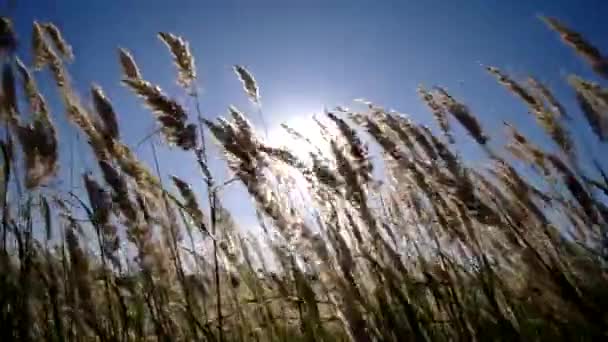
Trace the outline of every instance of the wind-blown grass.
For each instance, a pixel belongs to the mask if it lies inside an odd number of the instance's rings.
[[[160,340],[255,341],[560,340],[603,340],[608,333],[606,269],[608,171],[597,161],[592,169],[578,156],[576,140],[569,130],[572,121],[585,119],[596,136],[593,143],[604,146],[608,135],[608,91],[601,83],[574,75],[568,78],[583,115],[567,111],[551,90],[533,78],[522,84],[493,66],[487,70],[518,100],[523,101],[556,149],[544,150],[508,123],[506,147],[494,148],[480,118],[442,87],[417,90],[439,125],[440,135],[403,115],[368,102],[365,110],[334,109],[317,122],[330,148],[312,148],[308,156],[270,145],[260,137],[246,114],[230,106],[228,118],[204,119],[200,111],[194,55],[185,39],[167,32],[158,34],[171,52],[181,90],[196,101],[191,109],[146,80],[128,50],[118,50],[124,85],[141,99],[155,117],[167,142],[193,154],[201,172],[205,199],[184,179],[172,176],[173,186],[164,183],[156,153],[153,173],[121,139],[116,110],[99,85],[90,90],[94,111],[82,105],[85,101],[72,89],[67,62],[72,59],[72,49],[55,25],[33,23],[33,70],[50,69],[69,120],[87,139],[98,165],[82,176],[85,192],[66,192],[50,184],[59,166],[60,145],[45,99],[35,85],[40,72],[33,72],[17,58],[5,64],[2,75],[2,115],[6,137],[0,140],[2,155],[0,281],[0,340],[129,341]],[[247,192],[257,212],[262,233],[257,237],[240,228],[222,202],[225,187],[240,186]],[[606,63],[598,49],[554,18],[545,21],[603,77]],[[218,185],[209,167],[208,133],[214,137],[233,179]],[[480,145],[489,166],[484,169],[473,168],[457,153],[455,139]],[[259,106],[259,85],[247,68],[234,67],[248,97]],[[313,141],[285,125],[288,134],[311,146]],[[453,127],[459,123],[470,136],[455,136]],[[13,39],[6,39],[0,48],[13,52]],[[18,109],[18,96],[23,96],[27,107]],[[2,32],[12,33],[5,19]]]

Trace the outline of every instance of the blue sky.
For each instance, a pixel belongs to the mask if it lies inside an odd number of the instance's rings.
[[[514,122],[522,131],[543,141],[542,135],[522,106],[484,72],[480,64],[497,66],[518,78],[531,74],[546,82],[562,98],[573,99],[563,80],[567,74],[574,73],[593,78],[588,68],[538,20],[537,15],[556,16],[582,33],[600,47],[608,47],[608,26],[605,22],[608,2],[600,0],[505,1],[483,0],[454,1],[332,0],[304,0],[142,1],[60,1],[18,0],[11,13],[22,41],[20,54],[29,62],[29,39],[32,20],[51,21],[57,24],[74,48],[76,60],[70,67],[74,82],[84,95],[92,81],[102,86],[118,108],[123,136],[127,143],[134,144],[153,129],[151,114],[141,108],[141,102],[120,85],[120,71],[115,50],[119,45],[132,51],[145,77],[181,100],[187,101],[175,83],[175,71],[165,48],[155,36],[158,31],[170,31],[189,40],[196,59],[203,94],[202,105],[205,114],[212,117],[225,113],[228,104],[234,104],[243,110],[254,113],[231,69],[232,64],[245,64],[254,74],[260,85],[264,112],[268,122],[288,121],[340,104],[350,104],[353,98],[363,97],[386,107],[410,114],[418,121],[431,123],[432,119],[418,99],[415,89],[418,84],[446,86],[456,97],[465,101],[479,117],[490,135],[501,134],[503,120]],[[163,152],[163,170],[189,178],[196,174],[195,166],[183,154]],[[91,167],[85,156],[88,148],[79,140],[74,148],[80,168]],[[73,141],[59,107],[55,105],[55,118],[63,132],[64,141]],[[584,125],[578,125],[576,134],[589,135],[591,131]],[[149,148],[141,148],[142,157],[149,158]]]

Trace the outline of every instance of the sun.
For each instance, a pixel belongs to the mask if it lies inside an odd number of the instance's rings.
[[[267,140],[271,145],[279,147],[285,147],[298,156],[304,158],[309,156],[311,152],[324,154],[329,152],[329,143],[331,136],[320,126],[322,125],[329,129],[333,128],[326,118],[322,108],[320,109],[305,111],[303,110],[299,113],[294,113],[280,120],[270,128]]]

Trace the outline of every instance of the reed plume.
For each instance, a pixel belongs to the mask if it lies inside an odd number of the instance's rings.
[[[252,74],[244,66],[238,65],[234,65],[233,69],[236,74],[243,85],[243,88],[250,100],[255,104],[259,104],[260,100],[259,89],[256,81]]]
[[[571,76],[568,80],[570,84],[574,89],[576,94],[576,98],[590,127],[599,140],[604,142],[608,142],[608,91],[596,83],[588,81],[576,76]]]
[[[185,150],[193,149],[196,145],[196,125],[186,123],[187,117],[186,110],[178,103],[164,94],[161,88],[141,79],[123,79],[123,83],[127,86],[144,100],[146,105],[154,112],[165,136],[165,137],[170,144],[174,144]]]
[[[541,18],[549,28],[559,33],[562,40],[571,47],[589,63],[595,72],[605,78],[608,78],[608,60],[598,49],[585,39],[585,37],[579,33],[572,30],[556,18],[548,17],[541,17]]]
[[[178,69],[178,78],[177,83],[189,91],[197,77],[194,57],[190,50],[189,43],[182,38],[171,33],[159,32],[158,36],[165,44],[169,49],[173,56],[174,62]]]
[[[471,135],[478,144],[485,145],[489,139],[484,133],[479,122],[474,115],[471,114],[468,108],[463,104],[457,101],[451,96],[449,95],[447,91],[437,86],[435,89],[443,106],[445,106],[448,112],[454,116],[460,123]]]
[[[64,38],[60,30],[51,22],[41,24],[45,31],[48,35],[54,46],[58,51],[62,57],[68,60],[73,60],[74,56],[71,47]]]
[[[127,50],[123,48],[119,48],[118,51],[119,55],[119,59],[121,66],[124,78],[131,79],[142,79],[141,73],[131,53]]]
[[[184,206],[187,212],[198,225],[205,225],[205,218],[200,208],[195,194],[187,183],[176,176],[171,176],[172,181],[178,190],[185,202]]]
[[[430,92],[420,85],[417,90],[420,96],[432,113],[440,128],[444,135],[447,139],[449,143],[454,143],[454,139],[452,135],[451,135],[449,122],[445,108],[440,105]]]
[[[91,89],[91,92],[95,109],[102,122],[103,130],[104,134],[108,137],[114,139],[119,139],[119,128],[116,114],[110,101],[105,95],[102,89],[98,86],[94,85]]]

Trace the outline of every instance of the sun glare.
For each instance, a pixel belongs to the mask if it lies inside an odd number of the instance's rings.
[[[317,152],[315,151],[327,152],[329,147],[328,141],[330,137],[323,134],[323,129],[318,125],[317,121],[324,125],[331,127],[323,113],[323,109],[319,110],[302,111],[301,113],[293,114],[271,127],[268,138],[271,145],[278,146],[287,147],[300,157],[304,158],[309,156],[310,152]]]

